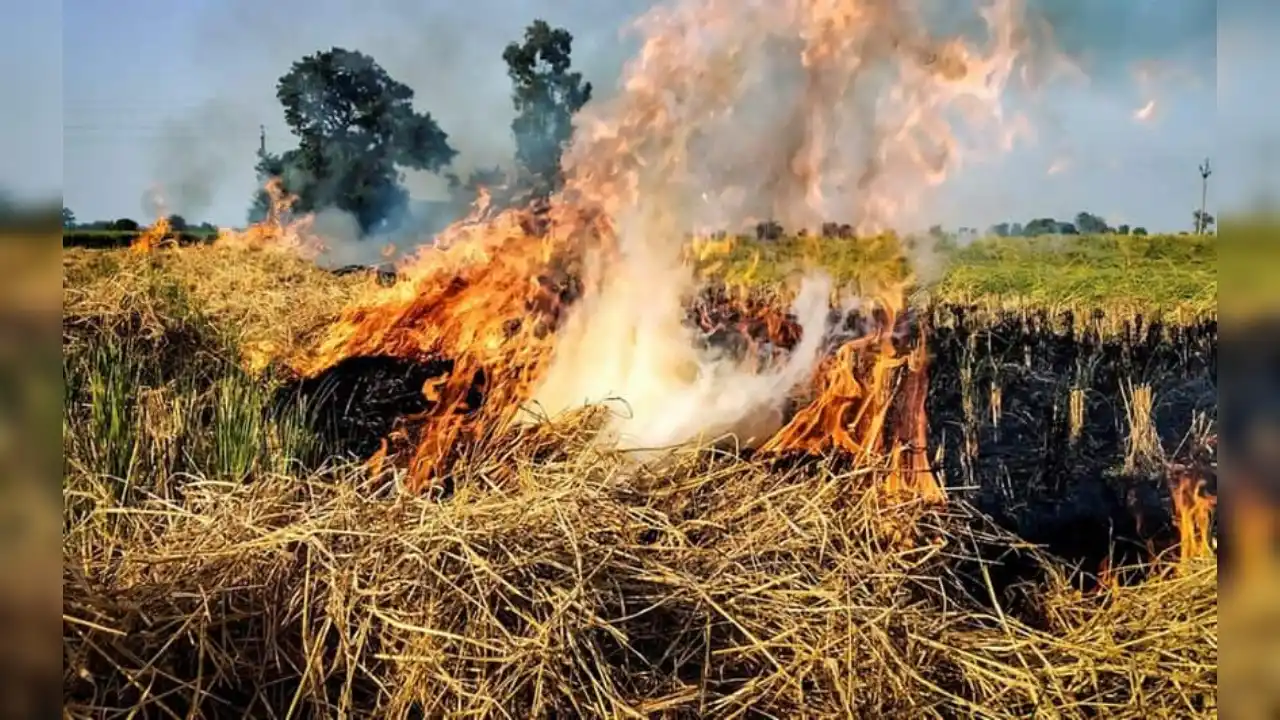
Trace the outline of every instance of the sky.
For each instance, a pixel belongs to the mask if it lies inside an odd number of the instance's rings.
[[[32,138],[0,177],[3,187],[56,187],[58,178],[23,170],[42,152],[57,145],[56,130],[61,123],[62,188],[65,202],[81,221],[148,216],[148,193],[159,186],[171,209],[196,222],[241,225],[256,183],[252,167],[262,124],[271,150],[284,150],[291,144],[274,91],[277,78],[299,57],[334,45],[364,51],[416,92],[415,104],[435,117],[459,153],[455,169],[496,164],[511,156],[509,83],[500,53],[532,19],[543,18],[574,33],[574,65],[597,85],[597,96],[607,95],[633,46],[618,35],[626,20],[652,3],[647,0],[299,0],[188,0],[178,3],[155,0],[66,0],[63,5],[62,105],[4,117],[3,123]],[[1215,170],[1210,186],[1210,210],[1240,200],[1250,186],[1236,170],[1234,184],[1221,178],[1257,153],[1217,157],[1217,15],[1213,0],[1031,0],[1045,12],[1065,49],[1079,56],[1090,82],[1057,90],[1036,112],[1034,141],[984,165],[967,167],[949,181],[940,200],[922,212],[949,228],[1047,216],[1069,219],[1082,210],[1155,231],[1188,229],[1200,198],[1199,162],[1213,155]],[[432,176],[413,176],[408,185],[417,198],[438,196],[443,184]],[[1250,106],[1267,100],[1240,92],[1237,124],[1248,124]],[[1159,69],[1150,84],[1141,84],[1134,69],[1144,62]],[[1154,98],[1156,105],[1148,121],[1136,122],[1132,113]],[[20,44],[2,51],[17,60],[23,38],[12,38]],[[1235,31],[1247,36],[1250,23],[1241,21]]]
[[[7,100],[0,116],[0,190],[26,201],[48,201],[60,195],[62,180],[62,96],[57,90],[63,74],[61,36],[62,15],[60,3],[20,0],[5,5],[5,20],[0,26],[0,96]]]

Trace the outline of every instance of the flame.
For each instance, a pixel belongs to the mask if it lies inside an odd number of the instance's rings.
[[[876,299],[842,297],[820,270],[775,293],[748,292],[741,279],[717,290],[708,287],[708,266],[734,250],[731,241],[709,239],[707,229],[737,230],[745,219],[774,218],[790,230],[815,230],[831,217],[847,217],[860,236],[885,234],[910,215],[964,160],[1004,149],[1026,124],[1005,114],[1001,97],[1029,45],[1018,1],[996,0],[979,11],[989,30],[987,46],[929,34],[917,4],[895,0],[777,0],[763,4],[723,0],[683,0],[654,8],[635,23],[643,41],[614,98],[584,108],[562,163],[565,186],[542,207],[495,211],[483,189],[470,215],[397,264],[400,283],[357,297],[317,344],[290,360],[299,373],[313,376],[352,356],[385,355],[450,364],[449,373],[422,390],[433,406],[421,417],[407,418],[373,460],[406,459],[413,486],[423,489],[448,469],[449,459],[491,436],[594,404],[609,409],[595,442],[643,459],[660,459],[666,446],[728,438],[765,452],[840,450],[868,463],[888,462],[888,487],[942,499],[925,454],[926,360],[922,346],[906,347],[909,318],[902,283],[874,288]],[[279,222],[289,206],[273,194],[273,221],[218,239],[223,244],[310,246],[306,228]],[[746,341],[738,354],[708,339],[728,333]]]
[[[267,213],[265,219],[242,230],[220,228],[214,246],[247,250],[273,250],[293,253],[306,258],[314,259],[324,253],[327,247],[320,235],[314,231],[314,214],[304,214],[295,218],[291,208],[298,199],[285,191],[279,178],[270,178],[265,185],[268,201]]]
[[[1206,493],[1204,480],[1182,474],[1172,484],[1172,497],[1174,508],[1175,522],[1179,532],[1179,555],[1180,563],[1185,564],[1198,558],[1210,555],[1213,551],[1213,516],[1216,505],[1216,498]]]
[[[159,187],[153,187],[148,190],[146,197],[146,202],[151,208],[155,215],[155,221],[134,238],[130,245],[131,252],[139,254],[147,254],[165,245],[174,242],[171,237],[172,229],[163,192]]]
[[[147,254],[171,241],[171,226],[167,217],[161,216],[155,222],[140,233],[130,244],[130,251],[139,254]]]
[[[1201,85],[1201,79],[1196,71],[1186,66],[1175,65],[1167,60],[1156,60],[1148,59],[1132,64],[1131,73],[1140,96],[1146,101],[1132,112],[1134,122],[1145,123],[1153,119],[1159,106],[1163,87],[1173,85],[1184,87],[1188,85],[1195,87]]]

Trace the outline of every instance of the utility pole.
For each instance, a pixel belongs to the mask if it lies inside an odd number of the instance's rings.
[[[265,155],[266,153],[265,125],[260,125],[260,146],[259,155]]]
[[[1204,234],[1207,230],[1206,214],[1207,188],[1207,183],[1212,171],[1209,158],[1206,158],[1203,163],[1199,166],[1199,170],[1202,180],[1202,196],[1200,210],[1196,220],[1196,230],[1197,234]]]

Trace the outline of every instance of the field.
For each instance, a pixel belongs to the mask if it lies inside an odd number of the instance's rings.
[[[350,302],[376,290],[372,274],[333,274],[287,254],[201,246],[154,250],[71,249],[64,252],[64,692],[69,713],[97,717],[140,706],[147,715],[207,716],[974,717],[1209,717],[1217,715],[1217,577],[1211,495],[1216,494],[1216,246],[1212,238],[1154,236],[987,240],[962,249],[916,248],[916,272],[931,282],[912,295],[911,321],[928,374],[922,456],[946,489],[945,502],[917,491],[903,461],[831,449],[778,456],[719,448],[686,448],[641,468],[591,444],[591,421],[533,426],[456,443],[430,492],[408,492],[404,464],[367,462],[397,417],[417,411],[431,379],[421,364],[358,357],[328,369],[342,402],[313,392],[278,358],[316,347]],[[747,280],[760,298],[808,261],[857,286],[876,287],[901,270],[887,241],[793,239],[738,244],[716,272]]]

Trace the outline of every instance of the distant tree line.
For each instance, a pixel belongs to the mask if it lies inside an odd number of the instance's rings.
[[[1004,222],[993,225],[989,230],[989,234],[1001,237],[1034,237],[1048,235],[1095,235],[1099,234],[1148,235],[1145,227],[1132,227],[1127,224],[1120,224],[1113,227],[1098,215],[1082,211],[1075,216],[1074,221],[1060,221],[1054,218],[1045,217],[1037,218],[1025,223],[1015,222]]]
[[[1073,222],[1063,221],[1045,217],[1034,219],[1024,224],[1017,222],[1003,222],[992,226],[989,230],[990,234],[1002,237],[1033,237],[1047,235],[1087,235],[1110,234],[1143,236],[1148,235],[1147,228],[1140,226],[1132,227],[1128,224],[1109,225],[1101,216],[1082,211],[1076,215]],[[1212,214],[1195,210],[1192,215],[1195,234],[1210,232],[1217,220]]]
[[[402,183],[406,169],[442,174],[458,204],[470,204],[483,186],[490,189],[498,202],[527,202],[548,196],[560,186],[560,158],[573,133],[572,117],[592,96],[592,85],[571,69],[572,34],[538,19],[527,28],[521,41],[509,43],[502,54],[513,86],[512,99],[515,116],[511,123],[516,149],[509,171],[498,168],[477,169],[464,178],[449,169],[458,154],[432,115],[413,109],[414,90],[391,77],[369,54],[337,47],[302,57],[278,80],[277,93],[287,124],[298,146],[275,155],[259,147],[256,169],[261,181],[278,177],[284,192],[295,198],[290,210],[308,213],[331,207],[351,213],[365,235],[395,230],[407,216],[408,194]],[[273,209],[266,189],[257,191],[248,217],[251,222],[263,221]]]
[[[101,220],[89,222],[79,222],[73,210],[63,205],[61,213],[62,227],[64,231],[95,232],[138,233],[144,226],[130,218],[121,218],[113,220]],[[204,222],[194,225],[190,223],[180,215],[174,214],[168,216],[167,220],[171,230],[176,233],[205,234],[212,235],[218,233],[218,227],[212,223]]]

